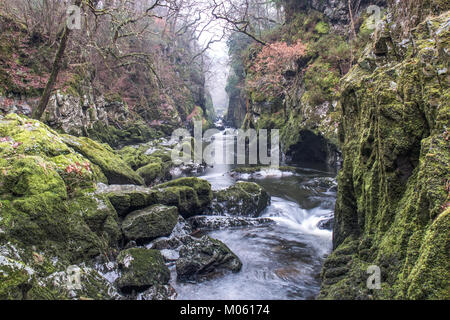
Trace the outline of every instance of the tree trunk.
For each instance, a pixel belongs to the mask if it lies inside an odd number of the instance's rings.
[[[71,32],[67,25],[67,21],[65,21],[64,29],[63,33],[57,53],[53,64],[51,74],[49,79],[44,90],[44,92],[41,98],[38,106],[33,112],[32,117],[35,119],[40,120],[45,111],[58,76],[61,67],[64,54],[68,42],[69,36]],[[80,6],[82,0],[76,0],[75,3],[76,6]]]

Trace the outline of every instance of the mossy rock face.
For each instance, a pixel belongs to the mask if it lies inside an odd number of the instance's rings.
[[[239,182],[227,189],[214,192],[214,199],[212,205],[212,210],[213,214],[224,215],[233,215],[257,217],[270,203],[270,196],[262,187],[255,183],[247,182]]]
[[[194,281],[207,279],[228,272],[239,272],[242,267],[242,263],[238,257],[223,243],[221,241],[205,236],[200,239],[195,239],[195,241],[189,241],[181,247],[179,255],[181,257],[176,261],[177,279],[181,281]]]
[[[172,232],[178,220],[178,211],[176,207],[169,207],[162,205],[155,205],[148,208],[134,212],[126,216],[126,217],[122,223],[122,229],[125,236],[128,240],[134,240],[138,243],[142,243],[161,237],[169,236]]]
[[[137,148],[132,146],[127,146],[118,151],[118,153],[121,157],[132,169],[137,170],[142,167],[153,162],[159,162],[157,158],[145,154],[147,148],[143,148],[141,147]]]
[[[388,24],[384,25],[374,42],[361,60],[370,59],[373,67],[367,68],[365,63],[355,66],[343,80],[343,90],[341,94],[342,121],[340,131],[344,162],[338,178],[339,187],[335,213],[334,240],[335,250],[325,263],[320,297],[326,299],[351,299],[360,298],[383,299],[450,299],[449,274],[450,266],[449,194],[450,154],[448,129],[450,125],[450,101],[448,75],[448,55],[443,51],[450,45],[449,12],[437,17],[431,17],[417,27],[412,36],[414,40],[401,46],[392,46],[397,41],[388,38],[385,54],[378,56],[371,54],[377,47],[376,43],[393,33]],[[382,281],[380,290],[369,290],[366,285],[367,269],[369,265],[378,265],[381,270]],[[349,262],[337,267],[336,262],[349,258]]]
[[[128,184],[143,185],[143,179],[126,164],[109,146],[98,143],[88,138],[80,138],[64,135],[64,142],[78,152],[95,164],[99,166],[107,178],[110,185],[111,184]]]
[[[130,292],[134,290],[141,292],[152,286],[169,284],[170,276],[170,272],[166,265],[165,265],[163,257],[159,251],[140,248],[132,248],[121,252],[117,259],[119,266],[122,271],[121,277],[117,280],[117,284],[121,291],[126,292]]]

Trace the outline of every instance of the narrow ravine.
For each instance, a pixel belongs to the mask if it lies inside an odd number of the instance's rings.
[[[335,198],[335,181],[332,173],[306,169],[296,174],[272,170],[250,175],[233,176],[229,173],[233,169],[231,165],[217,165],[206,170],[200,177],[209,181],[215,190],[222,189],[230,186],[238,180],[244,180],[258,183],[268,191],[271,196],[271,204],[261,215],[273,219],[276,223],[265,226],[252,226],[212,231],[207,234],[224,242],[243,262],[243,269],[238,273],[199,283],[180,283],[175,280],[171,283],[178,293],[178,299],[184,300],[209,299],[228,299],[232,300],[255,299],[314,299],[319,292],[320,286],[319,275],[324,258],[331,250],[332,231],[318,228],[319,222],[330,218],[333,214]],[[233,140],[233,129],[226,129],[226,131],[216,135],[213,143],[222,145],[224,140],[231,144]],[[220,151],[215,157],[223,157]]]

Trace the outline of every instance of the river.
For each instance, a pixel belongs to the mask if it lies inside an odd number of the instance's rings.
[[[227,229],[207,233],[212,237],[222,241],[241,259],[243,266],[240,272],[212,280],[199,283],[179,283],[173,279],[172,286],[177,290],[179,300],[215,299],[220,300],[262,300],[313,299],[318,295],[320,287],[320,271],[325,257],[332,250],[332,232],[318,228],[318,222],[333,215],[336,193],[335,173],[305,168],[297,173],[283,172],[274,169],[251,175],[240,175],[237,179],[259,183],[271,196],[271,205],[263,212],[262,216],[272,218],[276,223],[269,225]],[[231,175],[232,165],[216,165],[207,169],[200,177],[209,181],[215,190],[227,188],[238,180]],[[228,129],[216,135],[213,143],[222,145],[233,141],[233,130]],[[220,147],[215,156],[219,158],[223,155]]]

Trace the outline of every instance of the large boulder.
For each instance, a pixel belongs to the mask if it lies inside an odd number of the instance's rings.
[[[93,163],[99,166],[107,178],[109,184],[131,184],[142,185],[144,182],[142,178],[128,166],[116,152],[108,146],[84,137],[76,137],[65,135],[63,137],[65,143],[79,153],[90,160]]]
[[[124,217],[131,212],[148,207],[156,203],[152,201],[153,197],[153,191],[146,188],[133,185],[112,185],[108,186],[100,184],[98,190],[97,188],[97,193],[106,195],[117,212],[120,216]]]
[[[92,195],[96,183],[105,180],[98,166],[76,152],[66,144],[59,134],[38,121],[12,114],[0,119],[0,213],[0,242],[8,242],[17,243],[26,248],[31,247],[56,256],[62,261],[73,264],[106,252],[105,245],[109,247],[108,253],[117,247],[120,234],[117,214],[107,198],[100,195]]]
[[[212,213],[216,215],[234,215],[255,217],[259,216],[264,209],[270,204],[270,196],[262,187],[255,183],[247,182],[239,182],[227,189],[214,192],[214,199],[212,203]]]
[[[212,192],[211,185],[208,181],[201,179],[192,177],[190,178],[182,178],[168,182],[164,184],[159,185],[158,188],[175,187],[188,187],[193,189],[197,195],[198,203],[201,208],[205,208],[211,203],[212,199]]]
[[[122,229],[125,236],[128,240],[135,240],[138,244],[160,237],[169,236],[173,230],[178,221],[178,211],[176,207],[168,207],[164,205],[154,205],[145,209],[134,212],[126,216],[122,224]]]
[[[221,241],[205,236],[204,237],[188,242],[180,248],[179,254],[180,258],[176,262],[177,279],[180,281],[193,281],[204,280],[228,272],[239,272],[242,267],[242,263],[238,257],[223,243]]]
[[[117,281],[118,286],[122,292],[129,293],[133,291],[143,292],[152,286],[163,285],[169,284],[170,276],[170,272],[164,262],[164,259],[159,251],[142,248],[133,248],[122,251],[117,258],[118,264],[122,272],[121,276]]]

